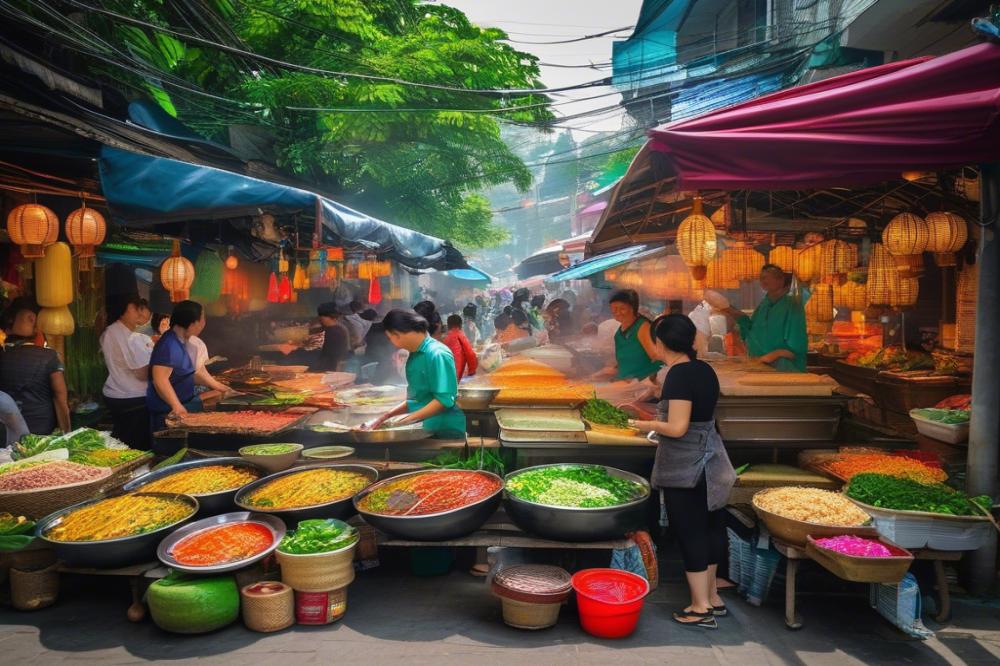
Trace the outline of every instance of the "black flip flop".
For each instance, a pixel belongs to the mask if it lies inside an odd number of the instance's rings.
[[[672,620],[677,623],[686,626],[695,626],[707,629],[717,629],[718,625],[715,618],[713,610],[703,612],[687,611],[683,610],[675,611],[672,615]],[[698,619],[694,621],[688,621],[681,618],[693,617]]]
[[[720,605],[712,607],[712,612],[715,617],[724,617],[728,615],[728,610],[724,604]]]

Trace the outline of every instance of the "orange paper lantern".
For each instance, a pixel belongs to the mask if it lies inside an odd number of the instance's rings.
[[[95,256],[95,246],[99,245],[104,241],[106,233],[106,221],[98,211],[87,207],[85,203],[82,207],[69,213],[66,219],[65,229],[67,238],[76,251],[79,258],[88,259]],[[90,262],[81,262],[81,270],[89,270]]]
[[[21,252],[24,258],[39,258],[44,256],[44,248],[58,240],[59,226],[58,217],[51,209],[36,203],[18,205],[9,214],[7,220],[7,229],[11,242],[21,246]]]
[[[164,288],[169,292],[172,303],[186,300],[189,296],[189,291],[195,277],[194,265],[180,254],[180,242],[174,239],[172,255],[161,264],[160,276]]]
[[[797,250],[795,256],[795,274],[799,281],[808,282],[818,279],[820,276],[821,260],[821,249],[819,243]]]

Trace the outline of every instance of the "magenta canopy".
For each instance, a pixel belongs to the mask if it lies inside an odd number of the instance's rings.
[[[679,189],[744,189],[775,190],[862,184],[899,179],[902,171],[932,170],[1000,161],[1000,45],[984,43],[944,56],[903,61],[870,68],[783,91],[693,119],[674,122],[651,130],[647,149],[666,154],[677,175]]]

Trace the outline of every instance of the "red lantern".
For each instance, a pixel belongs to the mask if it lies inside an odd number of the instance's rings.
[[[270,275],[267,294],[267,301],[273,303],[279,302],[280,298],[280,293],[276,275],[273,271]]]
[[[376,305],[382,302],[382,292],[379,278],[372,278],[370,281],[368,296],[369,304]]]
[[[292,298],[292,291],[291,282],[286,274],[281,277],[278,289],[279,297],[279,302],[290,302]]]

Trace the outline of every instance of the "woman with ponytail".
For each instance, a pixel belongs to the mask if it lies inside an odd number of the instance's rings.
[[[696,327],[688,317],[677,313],[659,317],[652,325],[655,356],[668,367],[655,421],[630,421],[634,427],[651,432],[658,444],[651,481],[652,485],[660,490],[670,525],[679,543],[692,602],[672,615],[675,622],[707,628],[717,628],[716,618],[728,614],[716,587],[716,570],[727,548],[723,510],[737,477],[716,428],[714,413],[719,394],[719,381],[711,365],[697,359],[694,347]]]

